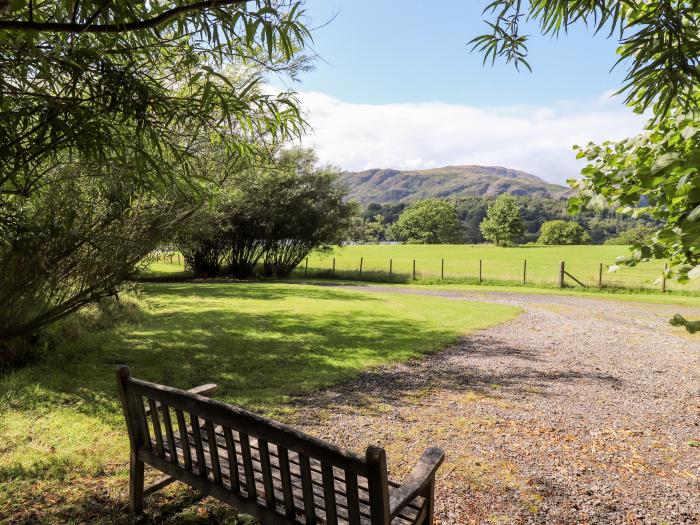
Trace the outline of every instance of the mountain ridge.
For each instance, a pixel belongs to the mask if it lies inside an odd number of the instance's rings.
[[[399,170],[391,168],[376,168],[355,172],[346,171],[341,174],[341,180],[350,188],[349,198],[356,200],[362,204],[373,202],[382,203],[397,203],[429,198],[446,198],[467,195],[498,195],[505,193],[516,195],[534,195],[559,199],[564,198],[571,194],[570,188],[547,182],[537,176],[523,171],[497,166],[463,165],[450,165],[437,168],[414,170]]]

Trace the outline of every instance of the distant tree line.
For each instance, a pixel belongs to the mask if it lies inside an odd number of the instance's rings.
[[[512,196],[519,209],[522,220],[522,231],[517,237],[517,243],[537,242],[540,236],[542,225],[549,221],[564,221],[576,223],[587,236],[578,238],[585,243],[598,244],[610,243],[627,244],[626,237],[637,238],[654,230],[658,225],[656,221],[648,218],[633,218],[627,215],[617,214],[611,207],[598,210],[587,210],[573,216],[567,212],[567,201],[537,196]],[[397,237],[395,226],[404,211],[409,207],[409,203],[369,203],[362,211],[360,217],[356,219],[351,232],[351,240],[357,242],[380,242],[406,239]],[[481,227],[490,206],[496,201],[496,197],[475,195],[449,199],[455,210],[459,227],[451,235],[451,240],[445,242],[468,243],[490,242],[484,235]],[[629,231],[633,232],[629,235],[624,234]]]

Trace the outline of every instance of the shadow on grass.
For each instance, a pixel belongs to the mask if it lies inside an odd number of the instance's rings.
[[[454,336],[452,331],[388,317],[384,312],[366,308],[367,303],[382,302],[381,298],[316,287],[303,288],[270,285],[222,286],[189,283],[151,285],[146,294],[157,303],[165,296],[174,297],[176,302],[146,313],[141,322],[87,335],[74,342],[63,344],[38,365],[4,377],[0,382],[0,396],[12,409],[27,410],[66,406],[120,428],[123,424],[116,391],[115,364],[127,364],[135,377],[185,389],[208,382],[220,384],[217,399],[261,411],[273,408],[299,392],[326,386],[347,379],[366,366],[391,361],[402,361],[416,356],[433,341],[444,341]],[[284,298],[300,298],[315,303],[314,313],[299,313],[284,304]],[[237,301],[218,303],[217,299],[233,299]],[[328,308],[316,305],[328,300]],[[198,304],[197,298],[210,300]],[[260,301],[271,303],[261,306]]]

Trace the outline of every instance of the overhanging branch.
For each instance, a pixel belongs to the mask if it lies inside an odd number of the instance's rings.
[[[63,22],[36,22],[31,19],[27,21],[17,20],[0,20],[0,30],[27,31],[52,32],[79,33],[83,32],[94,33],[118,33],[142,30],[157,27],[180,15],[195,11],[200,11],[237,4],[244,4],[249,0],[204,0],[198,2],[173,8],[153,18],[142,20],[117,24],[102,24]]]

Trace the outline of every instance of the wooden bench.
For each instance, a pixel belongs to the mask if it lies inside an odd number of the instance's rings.
[[[402,485],[391,481],[387,477],[385,449],[369,445],[364,457],[343,450],[294,429],[239,408],[204,397],[216,390],[216,385],[206,385],[185,391],[133,378],[126,366],[120,366],[117,371],[118,384],[131,444],[130,465],[129,507],[132,514],[141,514],[145,497],[177,480],[227,503],[267,524],[333,524],[337,523],[383,525],[429,524],[433,522],[433,506],[435,474],[445,456],[439,448],[428,448]],[[169,475],[144,489],[144,467],[145,463]]]

